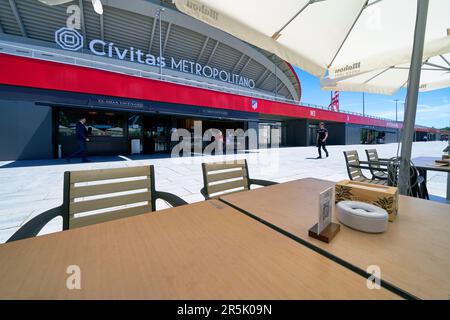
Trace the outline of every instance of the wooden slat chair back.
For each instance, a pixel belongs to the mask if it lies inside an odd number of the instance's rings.
[[[155,190],[155,175],[153,166],[90,170],[65,172],[64,177],[63,204],[50,209],[36,216],[28,221],[6,241],[9,242],[37,236],[41,229],[54,218],[61,216],[63,221],[63,230],[75,228],[93,224],[150,212],[156,210],[156,200],[160,199],[175,207],[186,205],[186,201],[171,193]]]
[[[247,165],[245,160],[233,160],[231,161],[208,163],[203,163],[202,165],[204,184],[204,191],[207,195],[208,198],[214,198],[226,194],[250,189]]]
[[[367,149],[365,150],[371,174],[372,174],[372,179],[378,179],[387,180],[388,176],[387,171],[387,166],[389,162],[389,159],[380,159],[379,157],[376,149]]]
[[[64,203],[68,212],[68,224],[66,228],[70,229],[144,213],[155,210],[155,202],[152,198],[155,189],[154,182],[154,171],[153,166],[144,166],[140,167],[134,167],[77,171],[66,172],[64,176]]]
[[[217,198],[226,194],[248,190],[249,190],[252,185],[269,186],[277,184],[276,182],[258,179],[251,179],[249,173],[247,162],[244,158],[243,160],[235,160],[210,163],[203,163],[202,166],[204,186],[201,190],[202,195],[207,199],[213,198]]]
[[[367,157],[369,162],[373,162],[372,167],[374,168],[378,168],[381,166],[377,163],[379,162],[379,158],[376,149],[367,149],[366,152]]]
[[[369,182],[367,181],[371,180],[364,176],[361,169],[359,168],[360,164],[360,162],[358,154],[356,150],[351,150],[353,151],[344,151],[344,154],[346,162],[347,169],[350,180],[365,182]]]

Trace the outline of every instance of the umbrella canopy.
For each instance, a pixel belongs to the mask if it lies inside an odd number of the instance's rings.
[[[275,54],[289,62],[318,77],[323,77],[328,70],[330,78],[360,73],[410,62],[413,44],[417,2],[409,0],[271,0],[174,0],[177,8],[187,14],[227,32],[245,41]],[[450,52],[450,0],[430,0],[423,56],[426,58]]]
[[[376,70],[357,75],[332,79],[326,78],[321,79],[321,88],[325,90],[344,91],[357,91],[391,95],[395,93],[401,88],[406,88],[411,65],[407,63]],[[419,91],[424,92],[443,88],[450,87],[450,53],[448,53],[426,59],[422,64]]]

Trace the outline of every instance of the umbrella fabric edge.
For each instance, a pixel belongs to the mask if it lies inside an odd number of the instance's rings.
[[[275,54],[276,55],[299,68],[308,72],[317,77],[322,78],[325,74],[327,70],[326,68],[282,45],[278,43],[270,37],[264,35],[248,26],[241,23],[222,13],[218,14],[214,9],[210,8],[201,1],[197,0],[194,2],[202,6],[207,9],[199,10],[198,7],[194,8],[192,4],[193,0],[175,0],[175,4],[178,10],[192,17],[218,29],[228,33],[241,40]]]

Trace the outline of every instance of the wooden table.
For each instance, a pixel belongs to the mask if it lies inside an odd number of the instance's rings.
[[[275,231],[217,200],[212,200],[195,204],[113,221],[30,239],[0,245],[0,298],[25,299],[304,299],[399,299],[400,297],[386,290],[369,290],[366,286],[366,279]],[[81,290],[67,290],[66,285],[66,268],[70,265],[79,265],[81,272]]]
[[[329,244],[319,241],[308,236],[308,230],[318,221],[318,194],[327,187],[334,186],[333,182],[309,178],[224,196],[221,200],[260,220],[281,232],[329,257],[358,272],[364,273],[369,265],[378,265],[381,269],[381,278],[387,287],[393,286],[394,291],[400,290],[418,298],[435,299],[448,299],[450,294],[450,205],[401,196],[399,200],[399,213],[395,222],[389,223],[388,231],[382,234],[370,234],[357,231],[341,225],[341,230]]]
[[[447,172],[447,186],[446,197],[447,201],[450,201],[450,166],[442,166],[436,165],[435,160],[440,160],[443,158],[435,157],[418,157],[413,159],[412,160],[413,164],[420,170],[421,170],[426,184],[427,175],[427,171],[432,171]]]

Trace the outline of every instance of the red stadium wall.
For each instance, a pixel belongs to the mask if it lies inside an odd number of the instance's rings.
[[[252,106],[252,97],[244,96],[155,80],[147,79],[84,67],[4,54],[0,54],[0,84],[64,91],[112,96],[124,98],[138,99],[190,105],[205,107],[227,109],[298,118],[303,118],[377,126],[389,128],[396,128],[402,126],[392,121],[370,118],[291,104],[272,101],[258,98],[258,107],[254,110]],[[440,132],[437,130],[418,126],[417,131]]]

